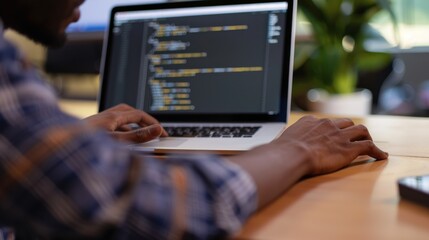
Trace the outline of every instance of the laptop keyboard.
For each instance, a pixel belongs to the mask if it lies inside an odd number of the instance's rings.
[[[170,137],[196,137],[219,138],[251,138],[258,130],[261,126],[254,126],[248,127],[250,126],[240,127],[235,126],[233,127],[228,127],[223,127],[163,127],[168,133]]]

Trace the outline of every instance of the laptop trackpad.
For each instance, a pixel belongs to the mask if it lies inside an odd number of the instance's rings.
[[[144,147],[154,148],[156,147],[167,148],[171,147],[174,148],[179,146],[187,141],[188,141],[188,139],[172,138],[158,138],[160,139],[153,140],[146,143],[140,144],[137,146]]]

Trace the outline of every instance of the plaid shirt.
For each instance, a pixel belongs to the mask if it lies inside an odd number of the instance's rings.
[[[25,62],[19,52],[2,37],[3,29],[0,22],[0,224],[5,226],[0,234],[0,239],[16,236],[69,239],[95,238],[104,239],[204,239],[227,236],[238,230],[244,221],[256,208],[257,202],[255,185],[247,174],[237,166],[216,156],[178,156],[163,160],[158,160],[132,152],[108,136],[104,131],[91,128],[83,122],[64,113],[58,107],[54,93],[41,79],[34,68]]]

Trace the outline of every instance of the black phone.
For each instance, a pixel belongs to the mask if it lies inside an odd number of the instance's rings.
[[[402,199],[408,200],[426,207],[429,207],[429,175],[423,175],[421,176],[411,176],[402,178],[397,181],[399,190],[399,194]]]

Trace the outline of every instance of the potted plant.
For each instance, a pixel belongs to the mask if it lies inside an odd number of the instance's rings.
[[[392,21],[396,27],[396,20],[390,0],[299,0],[299,8],[304,17],[311,23],[311,37],[309,42],[298,44],[295,61],[296,65],[294,84],[294,94],[297,95],[308,92],[311,102],[318,107],[334,94],[334,100],[346,95],[355,94],[358,78],[358,72],[364,68],[374,68],[381,67],[389,62],[390,58],[389,54],[373,53],[366,51],[364,43],[372,34],[368,31],[369,22],[374,16],[382,11],[388,12]],[[359,106],[355,105],[351,107],[346,107],[347,114],[358,111]],[[371,98],[369,90],[358,93],[358,97]],[[340,100],[340,105],[333,104],[337,109],[351,99],[347,95],[346,100]],[[371,106],[371,99],[367,99],[365,105]],[[311,104],[309,110],[327,111],[322,109],[311,109]],[[369,110],[363,108],[364,112]]]

